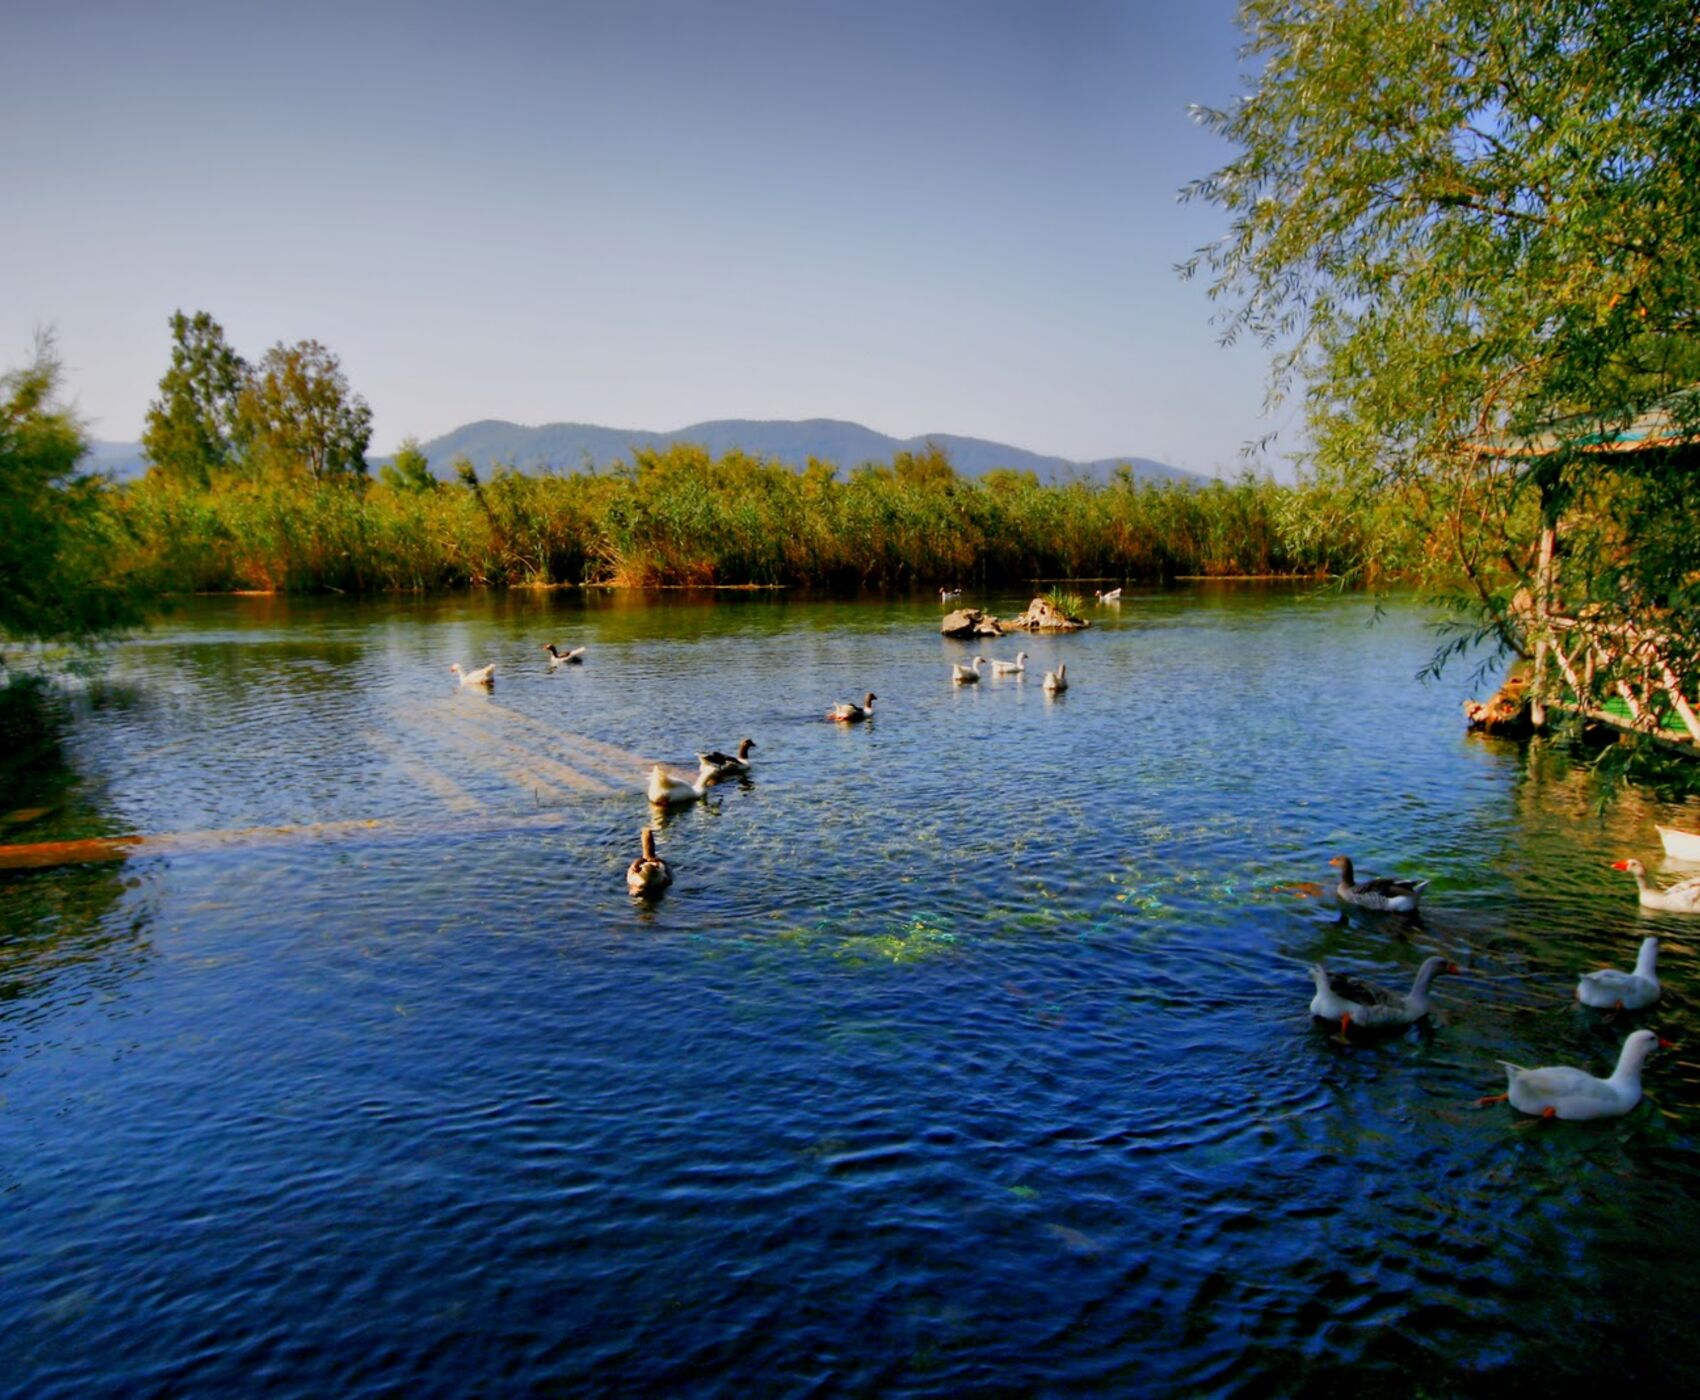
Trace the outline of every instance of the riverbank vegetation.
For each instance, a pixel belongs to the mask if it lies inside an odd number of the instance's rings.
[[[1143,483],[1125,475],[1107,484],[1043,485],[1030,476],[1004,472],[976,482],[957,476],[939,451],[840,472],[819,461],[799,471],[732,452],[717,459],[697,447],[646,452],[606,473],[523,474],[500,468],[482,475],[464,462],[452,483],[432,479],[415,450],[406,449],[378,480],[321,481],[295,474],[236,474],[203,487],[157,474],[112,494],[109,505],[127,543],[119,567],[154,591],[431,589],[591,582],[626,586],[760,584],[849,587],[1021,582],[1037,577],[1169,578],[1177,575],[1342,574],[1366,552],[1366,533],[1396,528],[1390,512],[1354,512],[1334,493],[1251,477],[1199,486]]]
[[[782,585],[839,588],[1017,584],[1044,577],[1158,580],[1180,576],[1359,576],[1366,557],[1387,577],[1420,545],[1394,498],[1354,499],[1338,489],[1252,476],[1202,483],[1142,482],[1125,469],[1106,482],[1041,483],[1033,474],[1006,471],[965,479],[936,446],[882,463],[785,465],[732,451],[717,458],[691,445],[638,453],[609,470],[527,473],[457,461],[440,475],[411,441],[373,477],[365,457],[371,414],[343,377],[335,356],[315,342],[275,346],[254,366],[235,353],[207,312],[171,317],[172,353],[142,439],[151,470],[123,486],[82,479],[59,495],[65,518],[83,521],[64,566],[124,599],[182,592],[439,590],[471,586],[619,585]],[[61,473],[83,446],[72,417],[49,403],[57,371],[28,380],[32,397],[22,410],[52,443]]]

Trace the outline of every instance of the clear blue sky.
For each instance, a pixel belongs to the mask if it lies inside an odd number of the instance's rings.
[[[1226,102],[1238,87],[1233,3],[1071,0],[607,0],[528,4],[107,4],[60,0],[10,13],[0,57],[0,365],[20,364],[38,324],[56,328],[72,394],[97,438],[133,439],[168,358],[171,311],[208,309],[249,359],[275,341],[322,340],[375,411],[375,450],[484,417],[668,430],[711,417],[844,417],[896,435],[955,431],[1082,459],[1134,453],[1201,470],[1235,465],[1241,443],[1263,432],[1261,351],[1220,348],[1202,285],[1180,283],[1172,266],[1222,230],[1216,210],[1178,204],[1175,191],[1228,154],[1186,115],[1189,102]]]

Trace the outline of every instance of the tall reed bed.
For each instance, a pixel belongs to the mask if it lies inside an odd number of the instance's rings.
[[[1042,485],[1030,475],[1000,471],[977,481],[957,477],[941,453],[901,454],[890,464],[861,466],[844,475],[817,461],[800,471],[733,452],[719,458],[683,445],[637,455],[611,472],[524,475],[500,468],[483,479],[463,466],[458,480],[422,487],[399,482],[316,483],[292,477],[230,477],[202,490],[150,477],[111,496],[125,546],[114,563],[145,586],[164,591],[422,589],[594,582],[628,585],[793,584],[831,587],[928,585],[944,582],[1014,583],[1036,577],[1166,578],[1181,575],[1320,575],[1350,572],[1366,553],[1397,535],[1402,517],[1389,503],[1349,507],[1328,487],[1283,485],[1251,476],[1203,485],[1141,482],[1124,473],[1105,484]]]

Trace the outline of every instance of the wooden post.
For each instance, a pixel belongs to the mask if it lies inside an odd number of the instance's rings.
[[[1539,549],[1534,613],[1536,629],[1536,641],[1530,695],[1530,716],[1533,727],[1538,730],[1546,728],[1545,683],[1552,568],[1557,527],[1548,519],[1543,525]],[[1585,697],[1577,696],[1578,704],[1585,703]]]

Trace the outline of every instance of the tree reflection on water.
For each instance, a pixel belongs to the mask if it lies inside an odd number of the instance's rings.
[[[58,983],[71,976],[82,989],[106,994],[134,974],[151,952],[143,910],[128,920],[114,915],[127,888],[134,883],[121,860],[24,871],[0,871],[0,1045],[10,1040],[8,1006],[49,998]],[[0,689],[0,844],[20,844],[128,834],[98,803],[98,786],[78,770],[67,744],[79,710],[133,703],[128,691],[100,684],[75,693],[26,676]]]

